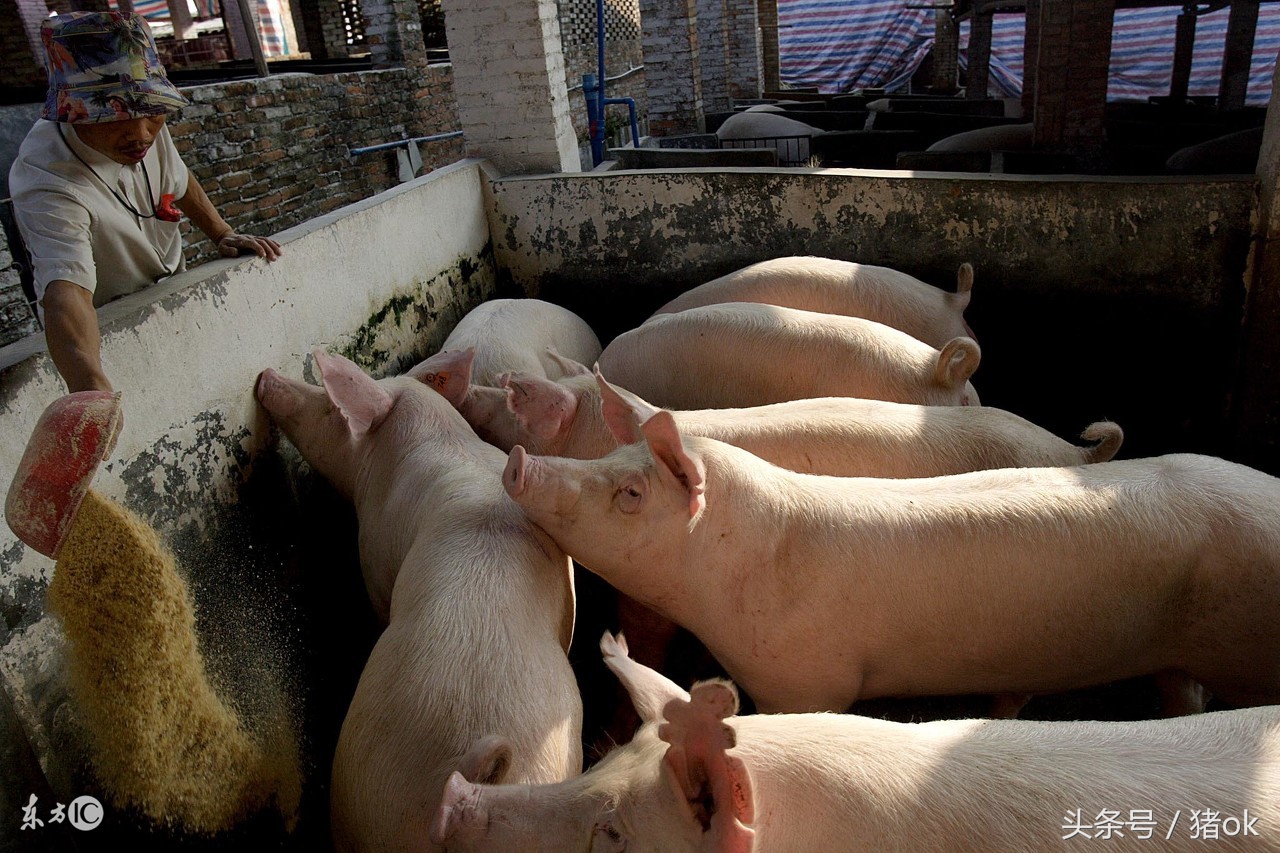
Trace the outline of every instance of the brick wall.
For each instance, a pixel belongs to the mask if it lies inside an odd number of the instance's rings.
[[[459,119],[467,129],[467,153],[490,159],[498,170],[505,173],[576,171],[581,161],[573,126],[556,0],[443,0]]]
[[[762,88],[762,51],[756,2],[752,0],[724,0],[725,8],[727,41],[726,54],[726,72],[730,97],[735,98],[759,98]]]
[[[1035,109],[1035,140],[1038,148],[1073,154],[1086,166],[1093,166],[1101,159],[1105,138],[1105,105],[1115,0],[1041,0],[1039,39],[1039,72],[1036,78]]]
[[[0,347],[36,331],[36,323],[21,287],[19,269],[5,241],[3,231],[0,231]]]
[[[452,94],[450,66],[425,68],[415,92],[406,69],[319,76],[283,75],[264,79],[184,89],[192,101],[170,125],[178,149],[224,217],[236,229],[263,235],[274,233],[396,185],[395,152],[377,152],[349,158],[347,150],[406,138],[459,130]],[[424,171],[462,158],[462,139],[422,145]],[[213,256],[209,242],[187,235],[187,262]]]
[[[728,40],[725,0],[696,0],[699,69],[703,109],[708,112],[724,111],[730,109],[727,60]]]
[[[702,129],[703,100],[701,82],[696,0],[640,0],[643,29],[643,46],[649,98],[649,127],[654,136],[662,136],[698,132]]]
[[[760,42],[762,73],[762,86],[765,91],[776,91],[781,88],[780,79],[777,0],[757,0],[758,24],[760,28]]]
[[[0,27],[0,79],[6,85],[29,86],[40,86],[46,84],[47,76],[43,67],[41,55],[37,53],[39,42],[39,21],[48,15],[42,0],[0,0],[0,20],[9,21],[7,25]]]

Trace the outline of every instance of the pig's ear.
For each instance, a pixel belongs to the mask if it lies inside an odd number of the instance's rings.
[[[433,388],[449,401],[456,408],[461,406],[470,388],[471,370],[474,357],[474,348],[469,348],[462,350],[442,351],[426,359],[413,367],[406,375]]]
[[[504,781],[511,764],[512,752],[512,745],[507,739],[494,735],[481,738],[473,745],[459,763],[458,770],[468,782],[479,784],[500,784]]]
[[[673,416],[668,411],[659,410],[657,414],[643,423],[641,429],[650,450],[659,463],[683,485],[689,497],[690,518],[696,517],[705,506],[705,467],[701,460],[688,454],[684,447]]]
[[[615,439],[624,444],[632,444],[644,439],[640,424],[652,417],[660,410],[646,404],[641,406],[634,400],[620,393],[618,389],[606,381],[597,365],[594,370],[594,375],[601,394],[601,406],[604,419]]]
[[[963,262],[957,270],[957,286],[954,304],[962,313],[970,302],[974,280],[974,269],[971,263]]]
[[[689,694],[673,682],[654,670],[630,659],[625,639],[621,633],[615,636],[606,631],[601,639],[600,646],[606,664],[628,691],[636,710],[644,723],[656,722],[662,719],[663,710],[671,700],[689,702]]]
[[[962,336],[952,339],[942,349],[937,362],[935,375],[938,382],[946,387],[959,388],[971,377],[978,367],[981,355],[979,345],[970,338]]]
[[[526,374],[503,373],[499,381],[506,394],[506,405],[522,429],[543,442],[549,442],[568,428],[577,412],[578,397],[564,386],[551,380]]]
[[[667,722],[659,728],[659,737],[670,745],[663,758],[663,775],[678,797],[688,804],[694,818],[698,820],[704,831],[702,849],[711,853],[750,853],[754,843],[754,831],[749,827],[755,820],[753,791],[749,771],[741,759],[728,753],[736,744],[735,731],[725,720],[738,710],[738,694],[730,682],[715,680],[695,685],[688,700],[671,700],[663,711]]]
[[[552,347],[548,346],[545,351],[546,359],[552,363],[560,374],[559,378],[566,378],[581,375],[590,375],[591,371],[586,365],[561,355]],[[548,377],[553,379],[552,372],[548,371]]]
[[[442,801],[428,832],[430,839],[437,845],[443,845],[456,835],[466,836],[485,826],[489,816],[480,809],[480,789],[465,779],[460,772],[454,771],[446,781],[442,794]]]
[[[319,349],[312,352],[320,371],[324,387],[330,399],[346,419],[353,435],[360,436],[376,429],[392,408],[393,400],[387,392],[357,366],[346,358],[329,354]]]

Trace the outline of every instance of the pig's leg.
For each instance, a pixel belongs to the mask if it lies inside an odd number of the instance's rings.
[[[658,672],[664,672],[668,650],[679,630],[679,626],[619,591],[617,595],[617,619],[620,633],[625,636],[632,660]],[[623,744],[629,742],[642,721],[625,689],[617,685],[612,718],[605,727],[605,744],[597,744],[596,748],[605,751],[608,744]]]
[[[1161,712],[1164,717],[1174,717],[1201,713],[1205,710],[1209,697],[1205,688],[1183,671],[1171,669],[1160,672],[1155,675],[1156,684],[1159,691]]]

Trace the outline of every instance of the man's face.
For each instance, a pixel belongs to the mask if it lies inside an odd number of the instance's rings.
[[[100,153],[123,165],[133,165],[142,161],[165,123],[166,115],[117,121],[74,125],[76,132],[82,141]]]

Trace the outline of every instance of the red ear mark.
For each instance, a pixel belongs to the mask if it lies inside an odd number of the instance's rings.
[[[442,351],[426,359],[413,367],[406,375],[433,388],[457,408],[461,406],[469,390],[471,382],[471,370],[474,359],[474,348],[468,348],[463,350]]]

